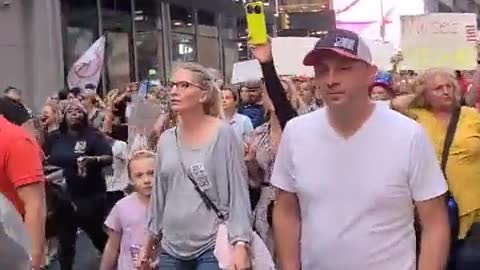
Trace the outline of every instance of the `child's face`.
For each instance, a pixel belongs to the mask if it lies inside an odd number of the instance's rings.
[[[154,178],[154,158],[141,158],[139,159],[135,159],[130,162],[130,177],[135,187],[135,191],[145,196],[151,196],[152,185]]]

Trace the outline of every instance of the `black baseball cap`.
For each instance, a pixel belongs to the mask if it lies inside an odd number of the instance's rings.
[[[328,32],[325,36],[316,43],[314,48],[305,56],[303,64],[307,66],[313,66],[317,64],[322,54],[326,51],[331,51],[345,57],[362,61],[372,65],[372,58],[370,50],[366,43],[355,33],[351,31],[343,29],[335,29]]]

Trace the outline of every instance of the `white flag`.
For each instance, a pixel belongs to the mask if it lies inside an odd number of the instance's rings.
[[[80,87],[78,88],[84,89],[86,85],[91,84],[97,86],[100,78],[104,59],[105,44],[106,40],[104,36],[103,36],[98,39],[94,43],[73,65],[69,71],[67,79],[69,88]]]

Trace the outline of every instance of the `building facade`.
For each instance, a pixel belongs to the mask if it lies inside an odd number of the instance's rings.
[[[450,12],[471,13],[478,13],[480,6],[480,0],[425,0],[425,8],[428,13],[437,12]]]
[[[11,85],[25,90],[25,102],[36,110],[40,108],[46,97],[65,87],[65,79],[69,69],[78,58],[99,36],[104,35],[107,39],[103,74],[99,87],[103,90],[122,88],[129,82],[143,80],[148,76],[149,70],[156,70],[160,81],[166,81],[170,74],[174,63],[178,61],[196,61],[206,66],[222,70],[228,79],[230,75],[233,63],[238,59],[238,48],[237,21],[244,15],[241,1],[229,0],[210,0],[206,1],[190,0],[46,0],[39,1],[23,0],[0,0],[0,74],[0,89]]]

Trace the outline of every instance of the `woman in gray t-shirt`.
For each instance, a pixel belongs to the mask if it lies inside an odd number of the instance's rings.
[[[145,263],[150,256],[153,244],[160,239],[161,250],[159,264],[160,269],[219,269],[217,261],[213,253],[218,225],[223,222],[196,189],[194,183],[207,196],[226,218],[230,242],[234,247],[233,258],[236,269],[248,269],[250,265],[248,246],[251,235],[250,205],[242,153],[234,132],[228,124],[221,120],[222,116],[221,94],[209,72],[199,64],[191,63],[179,64],[173,75],[170,93],[172,110],[178,115],[179,121],[177,127],[165,131],[160,138],[158,146],[156,180],[153,188],[149,209],[148,228],[151,235],[141,260]]]

